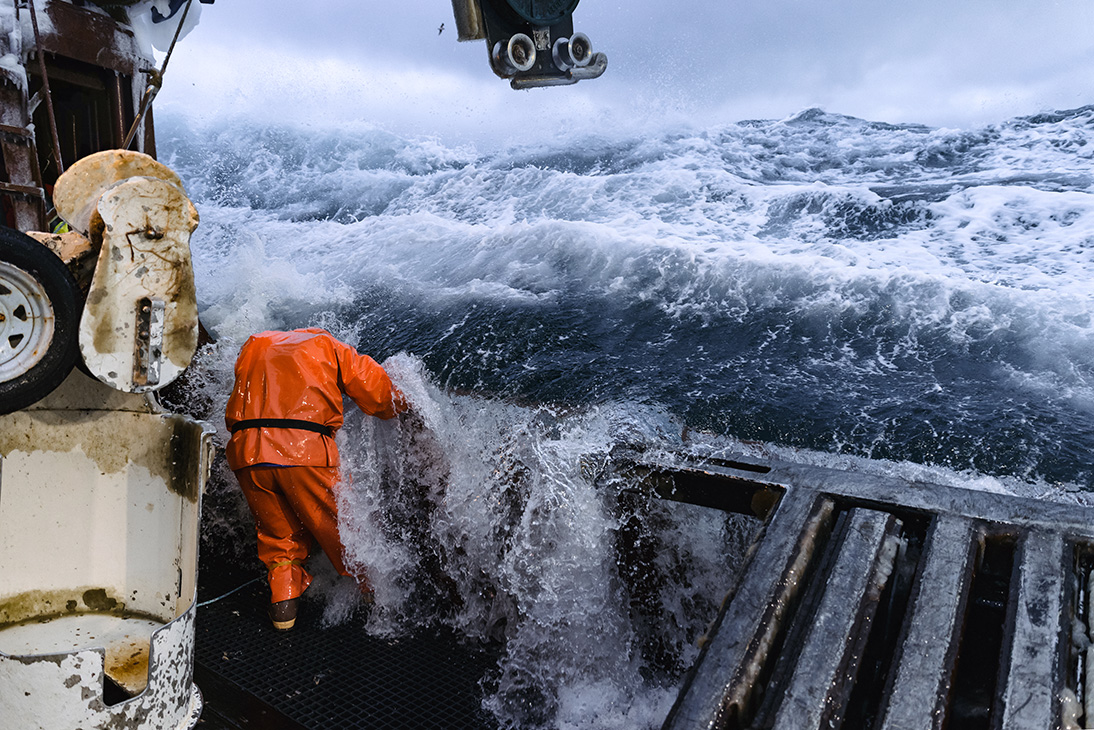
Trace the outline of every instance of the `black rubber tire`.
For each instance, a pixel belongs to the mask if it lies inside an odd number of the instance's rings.
[[[78,338],[81,303],[77,283],[61,259],[45,246],[26,235],[10,228],[0,227],[0,318],[0,332],[10,340],[0,342],[0,378],[7,378],[0,381],[0,413],[9,413],[33,404],[53,391],[70,373],[79,355]],[[8,310],[10,303],[18,304],[22,297],[19,279],[37,289],[53,313],[53,330],[41,347],[32,352],[23,351],[12,357],[25,333],[19,332],[9,335],[6,323],[14,314]],[[42,337],[47,337],[46,329],[38,329]]]

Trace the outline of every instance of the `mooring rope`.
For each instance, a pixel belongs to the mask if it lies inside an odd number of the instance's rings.
[[[221,600],[258,581],[263,579],[265,576],[258,576],[219,596],[196,604],[197,609]]]

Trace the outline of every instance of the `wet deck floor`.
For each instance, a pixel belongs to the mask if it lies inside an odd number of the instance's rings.
[[[315,602],[302,601],[296,628],[289,632],[275,632],[265,614],[266,587],[258,581],[222,599],[197,609],[195,678],[207,704],[197,728],[204,730],[259,728],[263,730],[441,728],[448,730],[494,730],[497,724],[481,707],[480,680],[497,661],[496,652],[462,643],[450,629],[425,627],[413,635],[386,640],[368,636],[363,612],[338,626],[320,627],[321,609]],[[221,595],[221,586],[199,588],[199,602]]]

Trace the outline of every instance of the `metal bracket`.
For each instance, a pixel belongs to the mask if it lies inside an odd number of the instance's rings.
[[[541,87],[569,85],[576,83],[580,80],[593,79],[603,74],[607,66],[607,56],[602,53],[594,53],[588,66],[571,68],[563,75],[527,76],[515,77],[511,79],[510,84],[512,88],[517,90]]]
[[[145,297],[138,302],[137,319],[136,356],[134,360],[134,383],[139,385],[154,386],[160,382],[163,347],[164,319],[166,304],[160,299]]]

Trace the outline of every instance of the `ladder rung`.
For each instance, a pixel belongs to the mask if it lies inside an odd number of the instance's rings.
[[[26,128],[12,125],[0,124],[0,133],[29,139],[33,138],[32,132]]]
[[[1058,693],[1061,688],[1060,661],[1064,586],[1066,579],[1065,543],[1061,533],[1031,530],[1026,536],[1021,549],[1014,631],[1004,695],[1004,709],[1001,727],[1005,730],[1016,730],[1024,728],[1048,728],[1057,726],[1059,713]]]
[[[37,198],[44,198],[44,192],[40,187],[29,185],[21,185],[4,182],[0,182],[0,194],[15,195]]]
[[[757,676],[767,662],[776,636],[786,621],[819,538],[835,507],[830,500],[795,494],[780,501],[752,558],[752,565],[763,567],[748,570],[712,633],[697,666],[696,673],[666,720],[664,730],[723,726],[723,715],[746,711],[751,701]]]

